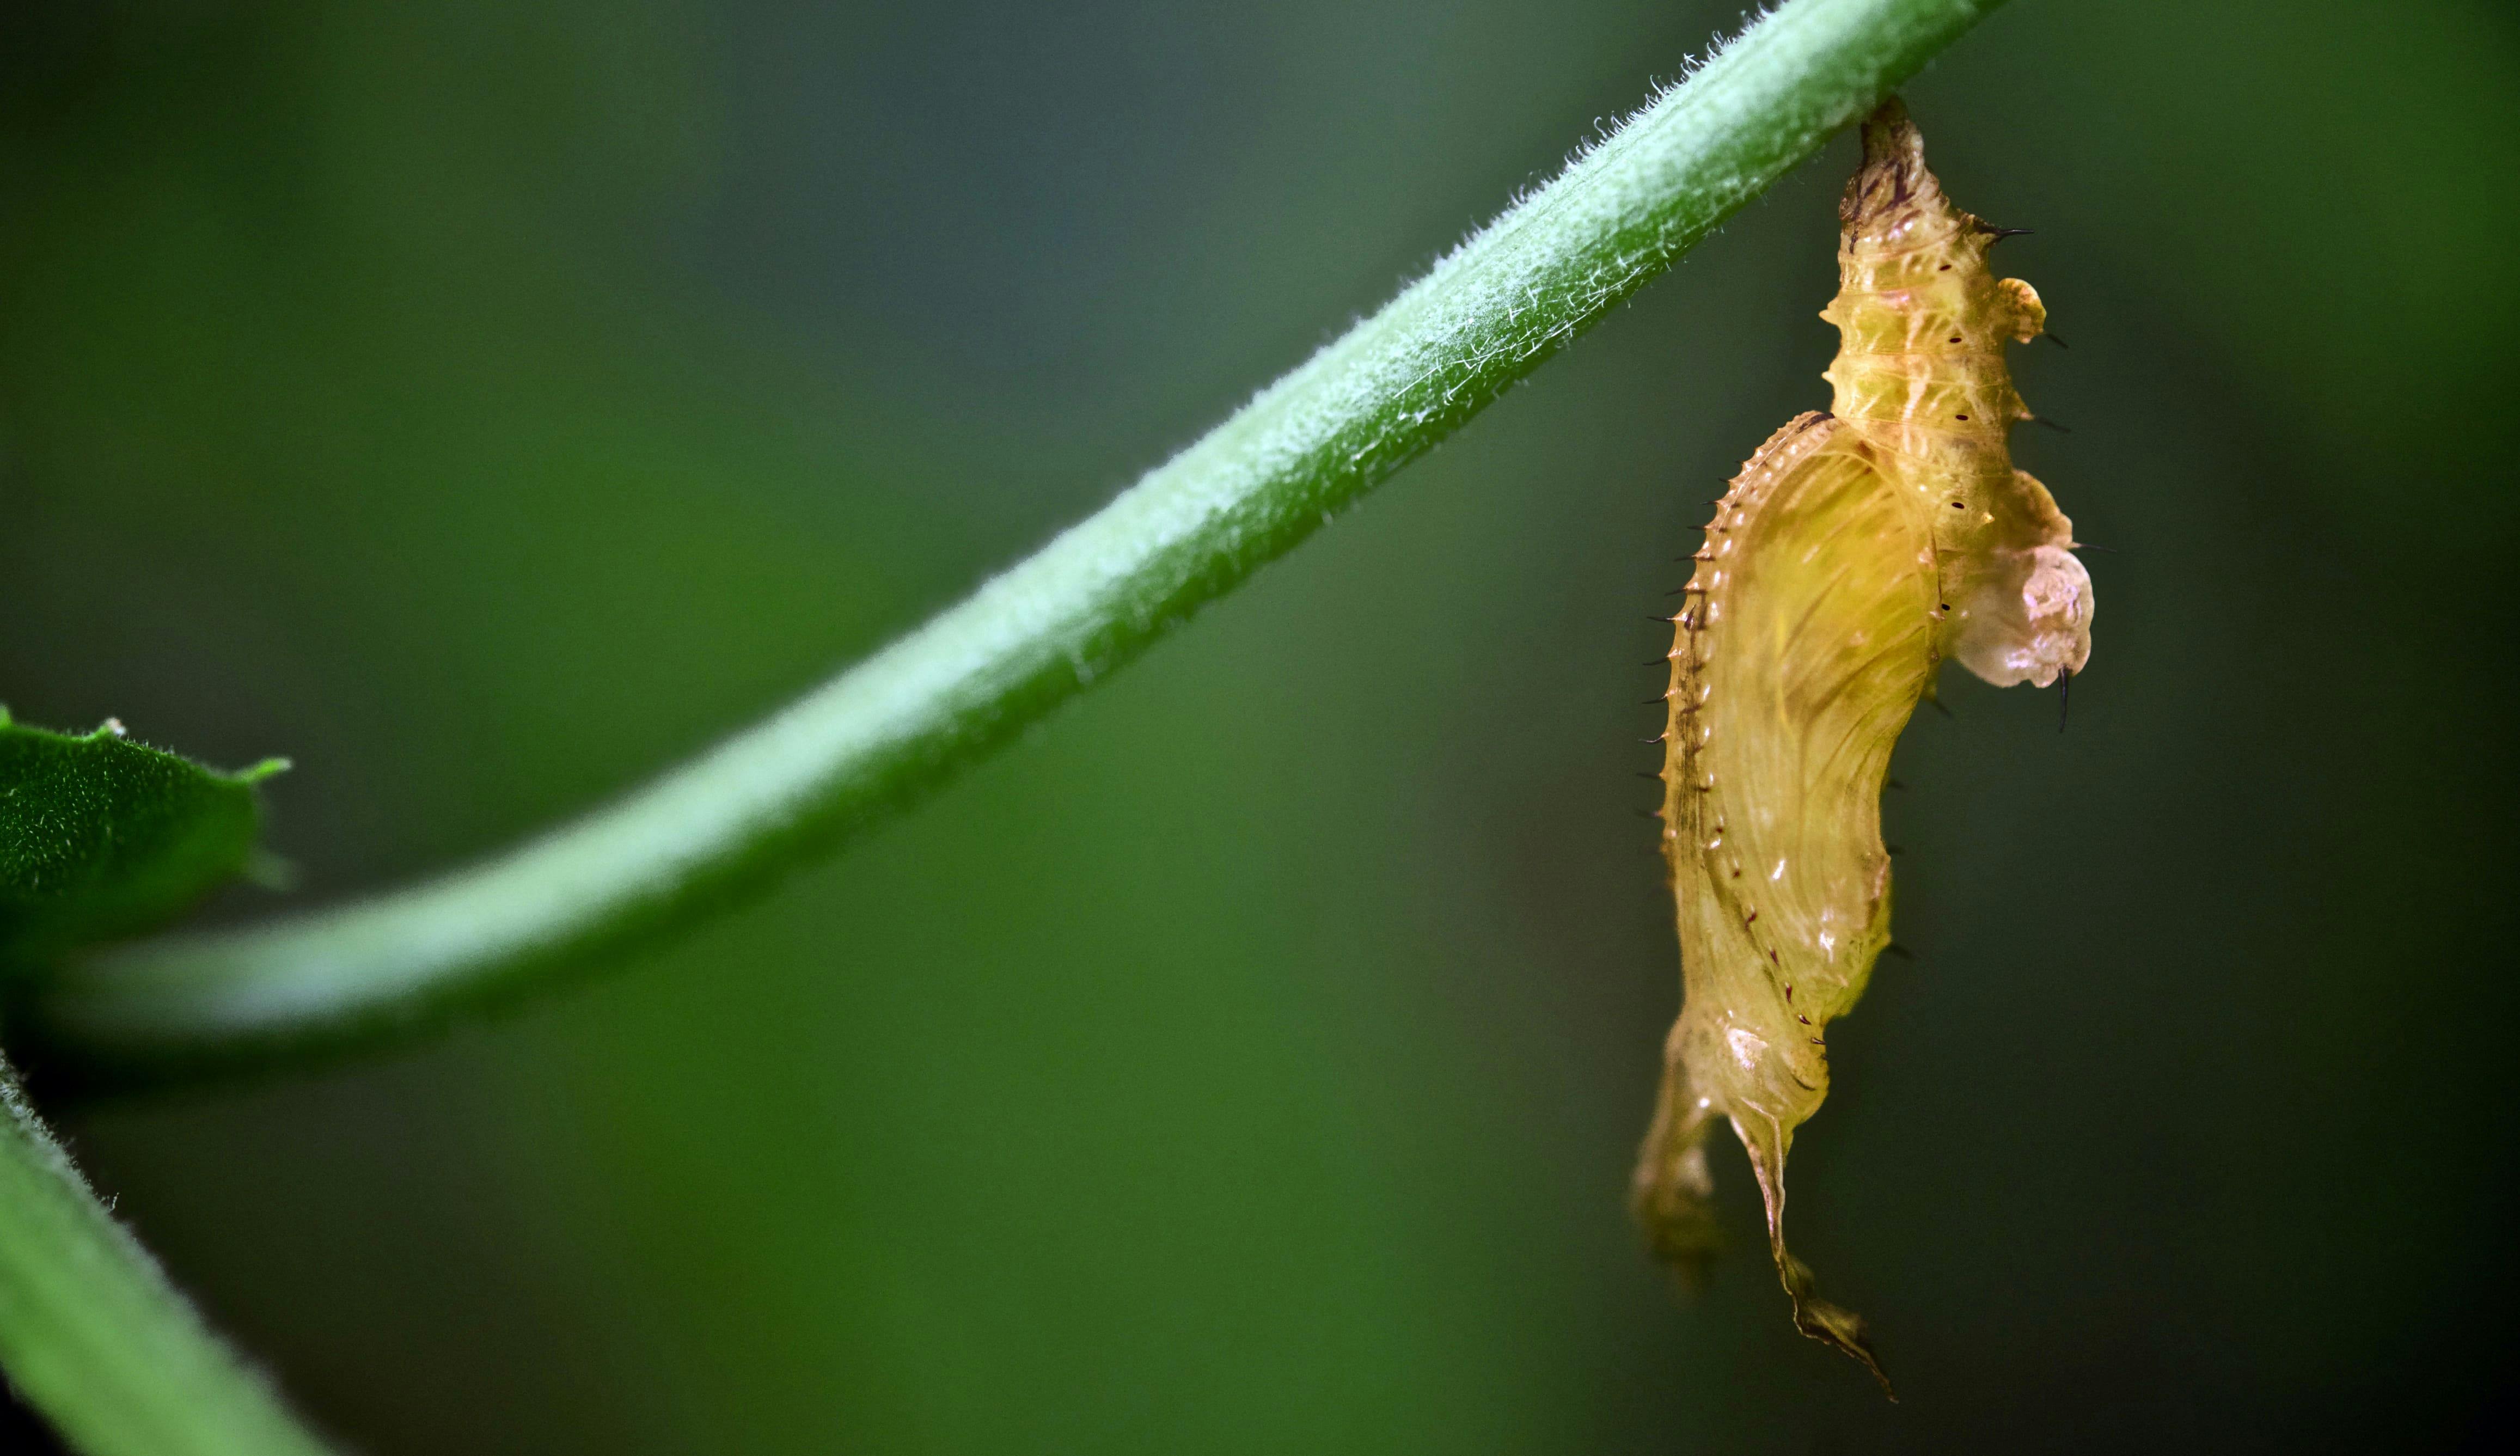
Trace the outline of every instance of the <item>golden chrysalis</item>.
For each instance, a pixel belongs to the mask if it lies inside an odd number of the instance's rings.
[[[1832,410],[1794,419],[1750,458],[1718,506],[1677,616],[1665,739],[1663,829],[1683,956],[1685,1004],[1667,1042],[1664,1080],[1634,1181],[1634,1206],[1659,1255],[1684,1267],[1700,1263],[1716,1243],[1703,1140],[1715,1117],[1729,1119],[1747,1152],[1764,1199],[1770,1247],[1799,1328],[1882,1374],[1856,1314],[1822,1299],[1783,1239],[1784,1167],[1794,1133],[1827,1095],[1826,1027],[1856,1003],[1888,937],[1890,865],[1879,836],[1879,796],[1894,743],[1946,657],[1997,685],[2055,683],[2085,666],[2093,600],[2066,520],[2042,484],[2010,465],[2005,432],[2030,416],[2011,385],[2002,346],[2043,333],[2046,311],[2029,284],[1991,273],[1986,253],[2003,234],[1951,205],[1924,164],[1919,134],[1894,99],[1863,125],[1864,160],[1841,200],[1840,292],[1822,315],[1840,330]]]

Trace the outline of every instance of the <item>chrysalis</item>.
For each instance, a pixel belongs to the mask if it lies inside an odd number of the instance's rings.
[[[2002,345],[2041,334],[2046,311],[2029,284],[1990,273],[1986,252],[2003,234],[1951,205],[1923,162],[1920,137],[1895,99],[1865,122],[1863,162],[1841,200],[1840,292],[1822,316],[1841,331],[1831,412],[1804,414],[1774,434],[1734,478],[1709,525],[1676,623],[1666,738],[1664,835],[1684,959],[1684,1006],[1669,1038],[1658,1107],[1634,1179],[1634,1206],[1658,1254],[1685,1267],[1699,1265],[1716,1244],[1703,1141],[1712,1119],[1728,1118],[1747,1151],[1764,1198],[1770,1246],[1800,1329],[1881,1373],[1858,1316],[1814,1295],[1811,1272],[1786,1251],[1784,1165],[1795,1129],[1816,1113],[1827,1091],[1826,1027],[1856,1003],[1888,937],[1890,865],[1879,836],[1879,797],[1892,746],[1946,657],[1998,685],[2054,683],[2085,666],[2092,608],[2091,581],[2071,551],[2071,526],[2040,482],[2009,465],[2006,430],[2029,415],[2010,383]]]

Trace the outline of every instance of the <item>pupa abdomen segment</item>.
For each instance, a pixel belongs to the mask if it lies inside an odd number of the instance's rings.
[[[1949,205],[1922,160],[1920,138],[1894,100],[1865,124],[1865,160],[1841,204],[1841,292],[1823,314],[1841,330],[1831,413],[1803,415],[1772,437],[1735,478],[1710,524],[1675,622],[1662,815],[1684,964],[1684,1005],[1667,1046],[1664,1085],[1635,1178],[1634,1204],[1658,1252],[1686,1268],[1715,1247],[1702,1137],[1716,1118],[1729,1119],[1749,1155],[1765,1203],[1771,1249],[1800,1328],[1881,1372],[1857,1316],[1821,1298],[1783,1240],[1784,1167],[1795,1132],[1828,1092],[1827,1026],[1856,1004],[1889,936],[1890,871],[1878,825],[1879,795],[1895,742],[1946,657],[1999,685],[2053,682],[2089,658],[2090,582],[2070,551],[2071,527],[2041,484],[2011,467],[2004,432],[2029,414],[2013,389],[2002,346],[2039,334],[2046,314],[2030,286],[1991,275],[1985,250],[2002,235]]]

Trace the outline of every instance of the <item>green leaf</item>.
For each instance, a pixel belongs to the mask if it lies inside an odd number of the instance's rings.
[[[19,725],[0,708],[0,959],[15,961],[159,926],[246,869],[254,852],[261,819],[254,784],[288,766],[274,758],[237,774],[222,773],[129,739],[113,719],[82,738]]]

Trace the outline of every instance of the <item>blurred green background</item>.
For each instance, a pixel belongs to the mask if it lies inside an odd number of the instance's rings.
[[[1955,714],[1911,729],[1888,808],[1904,943],[1833,1045],[1839,1083],[1794,1159],[1796,1248],[1874,1327],[1905,1405],[1789,1328],[1737,1149],[1717,1162],[1737,1246],[1702,1300],[1675,1299],[1621,1207],[1678,977],[1649,823],[1660,604],[1721,480],[1790,413],[1822,405],[1843,140],[1372,504],[942,796],[711,930],[437,1046],[275,1084],[65,1111],[77,1153],[181,1280],[325,1427],[368,1453],[2451,1449],[2513,1416],[2513,985],[2512,554],[2520,17],[2497,1],[2013,4],[1907,89],[1938,167],[1963,205],[2037,235],[2005,245],[2072,347],[2022,357],[2023,392],[2077,432],[2017,443],[2094,543],[2097,653],[2060,738],[2052,697],[1947,680]],[[313,903],[480,854],[644,778],[882,642],[1094,507],[1363,312],[1739,17],[1731,3],[805,4],[35,2],[0,20],[0,692],[22,720],[133,732],[230,765],[287,752],[274,832]]]

